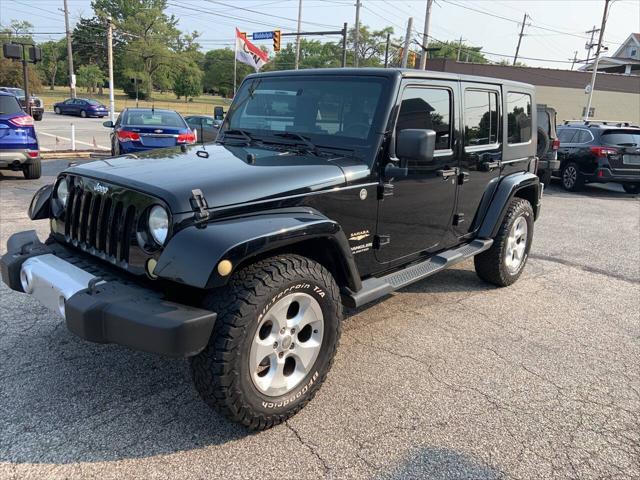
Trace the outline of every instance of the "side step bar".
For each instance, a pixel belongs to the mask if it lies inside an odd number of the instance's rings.
[[[476,255],[490,248],[493,243],[493,239],[478,239],[454,249],[442,252],[420,263],[412,264],[405,268],[381,277],[372,277],[362,282],[362,289],[357,292],[348,291],[342,295],[343,304],[351,308],[357,308],[365,304],[376,300],[410,284],[416,282],[453,265]]]

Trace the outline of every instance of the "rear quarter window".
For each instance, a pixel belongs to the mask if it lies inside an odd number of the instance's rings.
[[[19,103],[15,97],[2,95],[0,98],[0,114],[11,114],[18,113],[22,112],[22,108],[21,108]]]
[[[612,130],[602,133],[602,142],[607,145],[618,146],[640,146],[640,131],[628,130]]]
[[[508,144],[514,144],[525,143],[531,140],[532,132],[531,109],[531,97],[529,94],[520,92],[508,92],[506,101],[507,105],[506,111],[508,116],[507,128]]]

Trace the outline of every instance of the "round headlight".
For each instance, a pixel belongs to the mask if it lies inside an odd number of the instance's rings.
[[[159,245],[163,245],[167,239],[169,223],[168,213],[164,207],[157,205],[150,210],[148,222],[149,231],[152,237]]]
[[[63,207],[66,207],[67,202],[69,193],[66,179],[62,179],[58,184],[56,190],[56,196],[59,200],[61,203]]]

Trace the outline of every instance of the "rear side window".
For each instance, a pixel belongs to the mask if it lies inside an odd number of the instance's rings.
[[[2,95],[0,98],[0,114],[11,114],[18,113],[22,112],[20,105],[16,98],[13,96],[8,96]]]
[[[451,123],[451,94],[449,90],[436,88],[407,88],[404,92],[397,123],[396,130],[398,132],[404,129],[430,129],[436,131],[436,150],[443,150],[451,148],[451,137],[450,133]]]
[[[587,143],[591,142],[593,140],[593,136],[592,135],[589,131],[585,130],[579,130],[578,132],[573,139],[573,143],[581,143],[579,144]]]
[[[559,130],[558,135],[559,141],[560,139],[561,144],[568,143],[573,143],[573,140],[578,130],[574,129],[561,129],[563,130]]]
[[[498,97],[496,92],[473,90],[465,90],[465,97],[464,118],[465,140],[465,145],[469,146],[494,144],[498,142],[498,111],[497,107]]]
[[[517,92],[507,92],[507,103],[508,127],[507,129],[508,143],[511,144],[525,143],[531,140],[532,131],[531,116],[531,97],[529,94]]]
[[[602,142],[607,145],[618,146],[640,146],[640,131],[630,130],[610,130],[602,133]]]

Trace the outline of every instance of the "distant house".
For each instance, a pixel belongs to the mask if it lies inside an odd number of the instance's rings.
[[[612,56],[601,56],[598,65],[598,72],[615,73],[619,73],[627,75],[640,75],[640,33],[632,33],[614,53]],[[579,70],[586,71],[592,71],[593,67],[593,61],[579,68]]]

